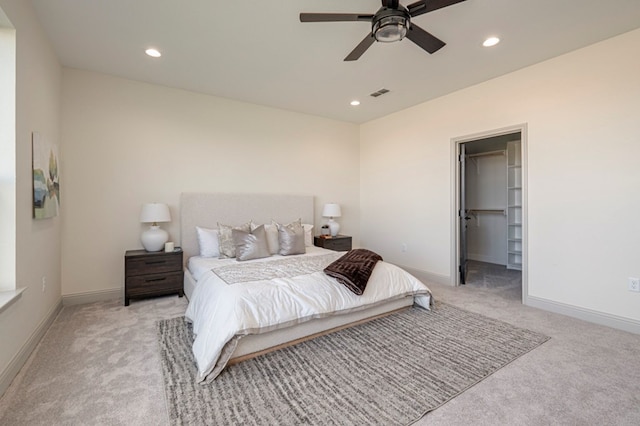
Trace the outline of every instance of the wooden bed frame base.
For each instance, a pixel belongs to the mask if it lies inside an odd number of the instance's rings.
[[[367,318],[320,332],[311,335],[296,339],[292,341],[277,345],[273,347],[252,353],[232,358],[228,361],[227,366],[233,365],[262,355],[301,343],[315,338],[333,333],[345,329],[372,321],[373,320],[384,317],[409,309],[411,307],[405,307],[394,310]]]

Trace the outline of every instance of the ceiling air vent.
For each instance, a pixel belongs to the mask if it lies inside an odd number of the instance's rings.
[[[384,88],[381,89],[375,92],[370,94],[370,96],[374,97],[378,97],[389,92],[389,90]]]

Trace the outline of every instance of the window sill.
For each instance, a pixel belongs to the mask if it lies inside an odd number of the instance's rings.
[[[20,289],[5,291],[0,291],[0,314],[6,309],[14,302],[19,299],[26,288],[18,288]]]

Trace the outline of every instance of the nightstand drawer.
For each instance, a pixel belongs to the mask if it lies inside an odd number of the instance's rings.
[[[314,245],[327,249],[337,251],[348,251],[352,249],[352,237],[343,235],[339,235],[332,238],[324,238],[317,236],[314,239]]]
[[[149,295],[157,295],[165,293],[170,293],[178,291],[182,291],[183,283],[183,272],[174,272],[172,273],[152,274],[127,277],[126,280],[126,286],[129,297]]]
[[[167,272],[182,271],[182,256],[166,255],[158,255],[154,256],[133,258],[127,258],[125,265],[125,273],[127,277],[152,273],[155,274]]]
[[[125,254],[125,290],[124,305],[128,306],[131,298],[139,298],[164,295],[175,293],[182,297],[184,293],[183,288],[183,253],[179,248],[172,252],[148,252],[144,250],[128,250]]]
[[[336,251],[346,251],[351,250],[352,245],[351,240],[351,238],[340,238],[342,239],[337,239],[329,241],[327,245],[327,243],[325,243],[325,247]]]

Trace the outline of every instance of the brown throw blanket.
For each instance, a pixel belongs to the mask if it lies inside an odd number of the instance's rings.
[[[370,276],[377,262],[382,261],[382,257],[376,253],[365,249],[354,249],[332,263],[323,270],[326,274],[337,279],[341,283],[354,293],[358,295],[362,295],[365,289]]]

